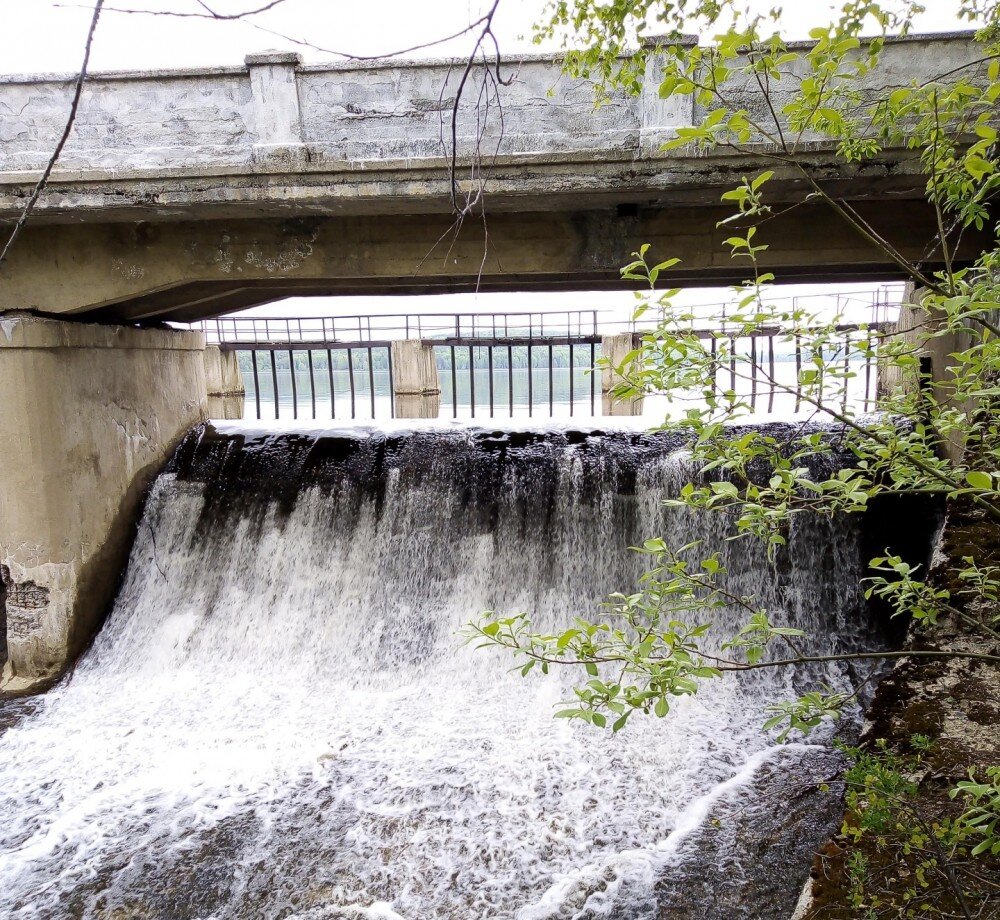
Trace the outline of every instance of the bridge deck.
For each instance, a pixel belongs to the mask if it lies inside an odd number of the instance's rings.
[[[72,136],[31,221],[0,278],[0,309],[26,309],[118,320],[199,319],[293,295],[606,288],[623,285],[618,270],[642,242],[682,259],[671,284],[721,284],[741,281],[747,269],[727,256],[716,222],[730,212],[719,204],[720,192],[760,165],[743,154],[661,150],[663,141],[701,116],[690,100],[660,100],[652,78],[640,96],[617,95],[596,111],[590,85],[564,78],[554,57],[534,56],[508,64],[513,81],[502,97],[503,129],[495,111],[479,141],[480,113],[471,102],[458,106],[456,161],[465,177],[483,150],[488,227],[474,219],[452,228],[448,148],[443,142],[459,72],[450,61],[304,67],[295,54],[250,55],[244,66],[195,71],[101,74],[89,78]],[[803,137],[800,149],[817,177],[848,199],[907,256],[934,267],[936,223],[924,200],[924,175],[914,151],[892,150],[859,166],[845,167],[822,137]],[[767,189],[771,202],[800,205],[769,222],[767,266],[783,280],[892,279],[899,275],[893,262],[817,205],[801,204],[806,193],[798,173],[781,167]],[[66,119],[71,77],[0,77],[0,222],[17,216]],[[969,33],[891,41],[870,92],[967,66],[979,55]],[[964,253],[971,258],[983,241],[966,236]],[[463,178],[460,193],[475,192],[476,182]]]

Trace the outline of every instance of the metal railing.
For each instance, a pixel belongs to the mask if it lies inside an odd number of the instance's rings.
[[[529,339],[518,337],[423,340],[432,348],[440,392],[440,415],[456,418],[598,416],[603,410],[605,394],[597,363],[603,352],[601,336],[585,335],[575,338],[563,336]],[[372,341],[365,344],[325,343],[319,348],[306,343],[259,344],[235,349],[246,389],[245,417],[283,419],[388,419],[396,416],[392,342]],[[813,354],[803,337],[790,336],[785,330],[762,328],[749,335],[725,335],[716,330],[694,331],[719,358],[715,379],[709,382],[714,395],[733,391],[758,415],[797,414],[806,407],[800,382],[802,371],[812,365]],[[875,406],[878,390],[877,335],[891,324],[837,326],[837,335],[826,340],[822,359],[843,373],[842,381],[823,395],[824,402],[867,411]],[[664,400],[647,399],[648,413],[669,414]],[[701,398],[702,388],[692,394],[674,394],[674,403]]]
[[[585,335],[597,336],[600,332],[627,331],[633,324],[629,321],[602,319],[598,310],[555,311],[498,313],[414,314],[395,314],[312,317],[223,317],[202,321],[200,328],[205,334],[207,344],[226,346],[258,344],[273,344],[380,343],[402,339],[434,340],[444,342],[504,338],[534,339],[551,337],[576,338]]]
[[[244,417],[281,419],[322,418],[378,419],[394,417],[391,348],[389,342],[370,342],[363,346],[347,345],[330,342],[319,349],[300,344],[286,345],[259,344],[249,348],[235,348],[246,391]]]
[[[499,415],[534,417],[537,410],[543,415],[596,415],[601,393],[597,363],[601,348],[601,336],[582,335],[576,338],[560,336],[530,338],[500,337],[474,341],[451,340],[438,344],[432,340],[441,388],[442,410],[453,418],[495,417]]]
[[[284,419],[389,419],[397,415],[392,343],[415,339],[432,348],[440,392],[440,415],[458,418],[600,415],[606,404],[597,365],[605,335],[639,334],[655,324],[596,310],[538,312],[415,314],[324,317],[225,317],[201,323],[209,343],[236,353],[246,388],[245,417]],[[713,354],[724,347],[728,356],[710,383],[716,393],[733,390],[758,414],[798,413],[804,409],[799,377],[813,355],[806,355],[804,342],[778,327],[761,327],[748,336],[738,335],[723,307],[699,307],[707,321],[702,328],[694,328],[700,316],[691,316],[691,332],[709,343]],[[882,291],[788,299],[791,308],[826,306],[858,318],[837,326],[837,338],[828,344],[824,360],[837,362],[849,377],[838,392],[824,398],[867,410],[875,405],[879,384],[872,335],[889,327],[894,309]],[[662,400],[646,399],[647,415],[668,413]]]
[[[202,321],[197,327],[205,334],[207,344],[225,347],[256,344],[312,344],[325,347],[327,343],[381,344],[401,339],[452,341],[510,339],[580,338],[587,336],[647,331],[656,323],[652,312],[640,321],[615,309],[588,310],[440,313],[406,313],[304,317],[228,316]],[[845,323],[882,323],[892,320],[899,301],[898,286],[885,286],[877,290],[769,298],[769,302],[795,310],[801,308],[843,317]],[[734,309],[730,303],[702,304],[691,308],[693,324],[725,330]]]

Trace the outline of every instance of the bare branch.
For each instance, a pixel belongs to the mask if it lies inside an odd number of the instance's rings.
[[[320,45],[306,39],[293,36],[251,21],[251,17],[272,9],[289,0],[276,0],[256,9],[228,15],[218,14],[210,10],[206,12],[185,12],[124,7],[105,7],[105,12],[131,15],[219,21],[239,21],[258,31],[306,49],[352,61],[360,62],[381,60],[404,55],[438,46],[461,37],[475,30],[485,22],[486,16],[482,16],[460,29],[443,37],[392,51],[369,55],[360,55]],[[65,8],[79,8],[79,4],[55,4],[55,6]],[[199,5],[208,8],[199,0]]]

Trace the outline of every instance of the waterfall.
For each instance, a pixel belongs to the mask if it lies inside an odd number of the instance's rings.
[[[721,549],[732,584],[768,605],[775,620],[808,630],[812,650],[855,648],[877,642],[857,592],[860,528],[851,522],[801,518],[774,564],[750,541],[729,541],[725,518],[663,506],[692,475],[679,438],[622,431],[498,431],[434,425],[409,431],[265,432],[206,426],[192,431],[150,493],[117,601],[97,639],[69,678],[41,698],[0,709],[0,917],[143,919],[311,918],[555,920],[789,916],[832,811],[815,786],[836,771],[828,730],[783,746],[761,730],[768,701],[789,697],[816,677],[843,689],[857,679],[841,665],[713,681],[662,719],[636,718],[618,735],[552,717],[576,674],[517,676],[504,654],[462,646],[457,631],[482,611],[529,612],[538,628],[554,630],[575,612],[590,616],[607,593],[632,587],[643,560],[626,548],[651,535]],[[738,613],[717,614],[719,642],[738,626]]]

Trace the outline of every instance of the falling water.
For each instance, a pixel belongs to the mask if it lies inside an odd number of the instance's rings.
[[[530,611],[538,627],[556,629],[573,612],[591,613],[606,593],[633,585],[642,561],[625,547],[657,533],[680,545],[697,539],[723,552],[738,590],[760,596],[779,621],[810,630],[815,651],[872,643],[856,590],[859,533],[842,522],[801,521],[775,565],[745,541],[725,542],[724,520],[662,506],[690,475],[681,446],[665,437],[622,432],[503,433],[470,429],[267,434],[208,428],[191,433],[151,492],[117,603],[102,631],[69,680],[18,710],[0,711],[0,917],[168,920],[251,918],[352,918],[560,920],[788,916],[833,810],[815,787],[836,770],[826,733],[780,746],[760,729],[768,700],[789,697],[811,677],[845,688],[855,678],[840,665],[713,682],[662,719],[637,719],[619,736],[551,717],[568,690],[568,675],[517,677],[507,657],[459,645],[459,628],[482,610]],[[720,640],[739,622],[734,612],[720,616]]]

